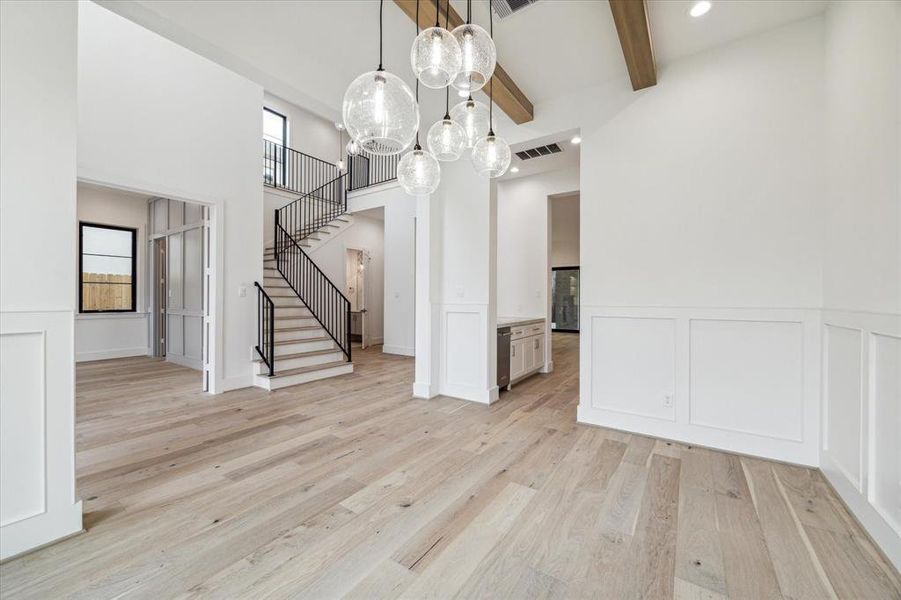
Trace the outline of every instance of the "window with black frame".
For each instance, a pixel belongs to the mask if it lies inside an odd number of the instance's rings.
[[[136,275],[137,236],[135,229],[115,226],[86,223],[80,223],[79,288],[79,311],[85,313],[108,312],[136,312],[136,298],[137,294]]]
[[[553,331],[570,332],[578,332],[580,328],[579,319],[580,275],[579,266],[567,266],[565,267],[553,267],[552,272],[551,286],[552,302],[552,327]]]
[[[264,156],[264,182],[269,185],[278,186],[284,186],[286,176],[285,157],[287,141],[287,117],[271,109],[264,107],[263,112]]]

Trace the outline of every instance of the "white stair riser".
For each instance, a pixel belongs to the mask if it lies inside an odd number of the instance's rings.
[[[343,365],[318,371],[314,371],[283,377],[271,378],[255,376],[255,382],[257,386],[269,390],[273,390],[341,375],[353,372],[353,363],[347,363]]]
[[[313,354],[283,359],[276,356],[275,365],[276,372],[334,362],[345,358],[344,354],[340,351],[320,354]],[[262,361],[255,361],[255,373],[260,375],[268,373],[268,369]]]
[[[279,322],[281,318],[285,317],[290,318],[312,318],[310,311],[304,306],[279,306],[276,302],[275,317],[277,322]]]
[[[281,355],[292,354],[320,350],[327,350],[336,347],[332,339],[327,340],[313,341],[301,341],[275,346],[275,352],[276,358]]]
[[[288,317],[280,315],[280,311],[276,311],[276,329],[314,326],[319,325],[318,321],[314,318],[310,316],[304,317]]]
[[[315,329],[296,331],[289,331],[281,332],[276,329],[275,336],[275,340],[276,342],[288,340],[302,340],[322,337],[327,334],[324,329],[318,327]]]

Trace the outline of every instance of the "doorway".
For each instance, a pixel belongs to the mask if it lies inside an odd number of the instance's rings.
[[[551,272],[551,330],[556,331],[563,331],[569,333],[579,333],[579,267],[552,267]]]
[[[345,248],[345,294],[350,302],[351,308],[351,339],[360,343],[363,349],[371,345],[371,329],[369,321],[367,301],[370,256],[365,250],[357,248]]]

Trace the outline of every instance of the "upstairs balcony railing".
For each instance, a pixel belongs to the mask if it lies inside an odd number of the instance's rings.
[[[311,191],[317,189],[339,177],[341,173],[337,166],[331,163],[264,138],[263,143],[263,181],[265,185],[299,194],[306,194]]]
[[[402,155],[382,156],[362,152],[355,156],[349,157],[347,162],[348,168],[347,187],[348,191],[358,190],[390,181],[395,180],[396,176],[397,165]]]

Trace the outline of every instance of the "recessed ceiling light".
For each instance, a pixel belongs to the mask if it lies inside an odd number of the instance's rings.
[[[689,14],[693,17],[699,17],[704,15],[711,9],[712,5],[711,1],[707,0],[700,0],[695,2],[690,9]]]
[[[575,136],[571,139],[571,143],[576,145],[581,143],[582,139],[580,136]]]
[[[512,166],[510,170],[511,173],[518,173],[520,169],[516,166]]]

